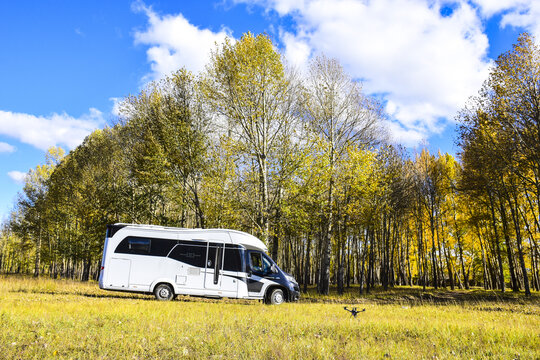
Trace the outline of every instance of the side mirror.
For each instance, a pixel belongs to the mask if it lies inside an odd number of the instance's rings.
[[[278,270],[275,264],[272,264],[271,268],[271,272],[274,273],[278,273]]]
[[[253,271],[249,270],[247,272],[247,277],[251,277],[252,276],[252,272]]]

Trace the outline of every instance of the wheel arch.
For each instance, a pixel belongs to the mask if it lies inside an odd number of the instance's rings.
[[[285,298],[285,302],[289,302],[290,296],[289,291],[285,286],[277,284],[272,284],[267,287],[265,291],[264,298],[263,298],[266,303],[269,301],[269,297],[272,291],[277,288],[281,289],[283,291]]]
[[[177,295],[175,287],[173,283],[168,279],[158,279],[151,284],[150,289],[150,293],[154,293],[155,290],[157,286],[161,284],[165,284],[171,287],[172,290],[174,295]]]

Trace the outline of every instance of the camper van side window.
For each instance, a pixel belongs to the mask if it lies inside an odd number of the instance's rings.
[[[151,241],[150,239],[138,238],[129,238],[128,243],[128,248],[130,252],[130,253],[137,254],[149,254],[150,252],[150,247]]]
[[[123,239],[117,247],[115,251],[116,253],[137,254],[142,255],[146,255],[150,254],[151,240],[147,238],[132,237],[128,237]]]
[[[169,257],[173,259],[187,264],[193,266],[197,267],[204,268],[206,256],[206,246],[196,245],[191,245],[179,244],[170,252]]]
[[[209,245],[207,261],[206,266],[206,268],[214,268],[216,264],[216,260],[217,252],[218,249],[223,247],[223,244],[217,243],[210,243]],[[223,255],[222,251],[220,255]],[[219,267],[222,268],[222,266]]]
[[[155,256],[163,256],[163,257],[167,256],[172,249],[176,244],[177,242],[176,240],[160,239],[152,238],[151,251],[150,255]]]
[[[241,248],[230,248],[228,244],[225,249],[224,270],[231,271],[243,271],[242,266]]]

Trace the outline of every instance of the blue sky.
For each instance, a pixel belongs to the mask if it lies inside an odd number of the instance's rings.
[[[352,77],[362,80],[364,91],[379,98],[383,103],[389,116],[387,126],[394,140],[413,150],[425,145],[432,151],[456,153],[454,117],[468,97],[476,93],[487,75],[491,62],[501,53],[510,49],[520,32],[528,31],[540,38],[540,2],[535,0],[480,0],[460,1],[426,0],[309,0],[123,1],[20,0],[0,2],[0,150],[0,220],[8,214],[21,188],[24,173],[44,161],[44,149],[54,145],[73,150],[92,129],[103,127],[115,119],[115,104],[125,96],[138,93],[145,84],[183,66],[195,72],[202,70],[213,43],[222,41],[226,35],[237,39],[248,30],[254,33],[266,32],[275,42],[290,63],[303,70],[312,56],[321,53],[338,58]]]

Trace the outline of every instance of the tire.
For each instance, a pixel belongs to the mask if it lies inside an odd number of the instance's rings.
[[[267,304],[275,305],[279,305],[285,302],[285,295],[282,289],[278,288],[273,288],[275,289],[272,289],[268,297],[267,298]]]
[[[154,290],[154,294],[157,300],[162,301],[168,301],[172,300],[175,296],[174,292],[170,285],[166,284],[158,284]]]

